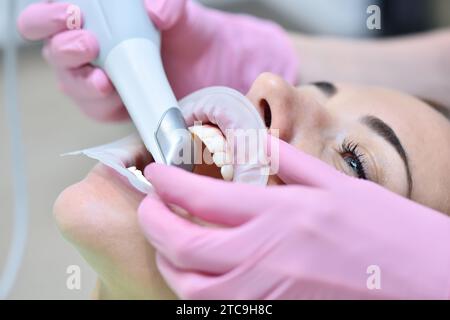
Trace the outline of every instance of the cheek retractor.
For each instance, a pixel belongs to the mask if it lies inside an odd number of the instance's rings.
[[[233,165],[233,171],[234,175],[232,181],[236,182],[260,185],[266,185],[270,172],[270,164],[266,156],[266,148],[267,130],[261,117],[255,108],[247,98],[237,91],[226,87],[211,87],[196,92],[181,100],[180,104],[183,115],[188,126],[192,126],[198,123],[216,125],[221,131],[227,139],[227,150],[224,156],[228,158],[225,164],[230,163]],[[232,159],[229,159],[228,152],[231,152]],[[228,166],[225,170],[230,170]]]

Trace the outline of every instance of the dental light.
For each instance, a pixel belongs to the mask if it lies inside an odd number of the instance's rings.
[[[11,291],[18,273],[25,250],[27,235],[28,215],[27,184],[25,174],[25,168],[23,148],[20,125],[20,117],[18,108],[17,89],[17,75],[16,71],[17,67],[16,47],[15,0],[9,0],[8,4],[9,12],[5,15],[7,18],[7,24],[5,36],[4,72],[5,92],[5,107],[8,129],[9,127],[13,178],[14,202],[14,212],[12,238],[10,247],[4,268],[0,280],[0,299],[6,299]]]
[[[180,167],[189,171],[193,170],[193,149],[192,137],[187,128],[175,97],[170,86],[163,68],[160,53],[161,39],[160,34],[147,15],[143,0],[73,0],[69,2],[80,8],[83,15],[83,28],[92,32],[98,40],[100,49],[99,56],[94,64],[103,69],[109,76],[122,99],[145,145],[152,155],[156,162]]]

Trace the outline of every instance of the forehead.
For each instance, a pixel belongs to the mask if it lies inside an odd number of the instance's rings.
[[[412,199],[446,212],[450,212],[450,122],[442,115],[422,101],[411,96],[394,91],[375,87],[361,87],[339,84],[337,93],[325,102],[325,107],[337,117],[357,121],[362,117],[368,115],[376,116],[392,127],[399,138],[407,153],[410,164],[414,186],[413,190]]]

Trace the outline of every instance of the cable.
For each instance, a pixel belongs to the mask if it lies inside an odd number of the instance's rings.
[[[18,108],[17,85],[17,66],[15,10],[16,0],[9,0],[9,12],[7,12],[6,42],[4,60],[5,104],[6,117],[10,134],[10,142],[13,177],[14,206],[13,230],[11,243],[4,269],[0,279],[0,299],[6,299],[11,291],[15,282],[23,258],[27,240],[28,218],[28,208],[27,183],[25,173],[25,166],[20,121],[20,116]]]

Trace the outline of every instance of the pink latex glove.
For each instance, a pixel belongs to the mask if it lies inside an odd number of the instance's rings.
[[[425,298],[448,299],[450,291],[450,218],[394,194],[375,184],[346,176],[318,160],[283,142],[280,146],[280,178],[292,185],[262,188],[253,186],[232,184],[190,174],[174,168],[153,164],[145,170],[146,177],[153,183],[160,198],[166,203],[175,205],[206,221],[227,226],[228,228],[209,228],[194,224],[174,214],[156,196],[149,196],[142,203],[139,210],[140,224],[147,237],[158,251],[158,266],[163,276],[179,297],[187,299],[317,299],[369,298],[406,299]],[[367,271],[370,266],[379,266],[381,289],[369,290],[366,282],[370,276]]]
[[[206,8],[188,0],[145,0],[149,16],[162,33],[162,56],[166,72],[176,96],[180,98],[200,88],[215,85],[229,86],[245,93],[259,74],[266,71],[279,74],[294,85],[297,78],[297,58],[286,32],[276,24],[258,19],[250,16],[229,14]],[[86,30],[67,30],[67,10],[70,4],[45,2],[31,5],[23,11],[18,20],[18,27],[22,35],[29,40],[40,40],[47,39],[43,53],[48,62],[56,68],[61,89],[75,101],[85,113],[99,120],[118,120],[127,117],[122,101],[104,72],[88,64],[97,57],[99,48],[95,37]]]

